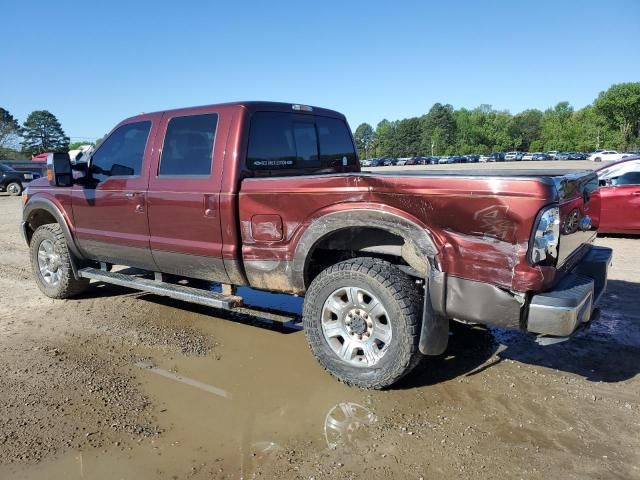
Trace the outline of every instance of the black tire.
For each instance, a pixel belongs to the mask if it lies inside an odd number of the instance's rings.
[[[32,236],[30,243],[30,255],[32,270],[37,284],[40,290],[47,296],[51,298],[60,299],[71,298],[85,291],[89,285],[89,279],[76,279],[73,273],[70,255],[64,234],[60,226],[57,224],[46,224],[38,227]],[[54,284],[47,283],[44,279],[39,267],[38,260],[38,253],[41,243],[46,240],[52,241],[55,253],[59,256],[59,260],[60,279]]]
[[[23,188],[20,182],[11,182],[7,185],[6,190],[9,194],[13,196],[18,196],[22,194]]]
[[[603,160],[599,157],[596,157],[594,160],[594,162],[600,162]]]
[[[321,365],[332,375],[344,383],[364,388],[381,389],[391,386],[406,375],[419,363],[422,356],[418,349],[423,299],[422,289],[406,274],[390,263],[376,258],[361,257],[344,261],[328,268],[319,274],[312,282],[305,296],[303,319],[305,335],[312,351]],[[392,337],[383,355],[374,366],[359,366],[351,364],[339,357],[330,346],[323,333],[322,324],[322,312],[325,301],[340,287],[354,287],[363,288],[375,295],[383,305],[388,313],[392,332]]]

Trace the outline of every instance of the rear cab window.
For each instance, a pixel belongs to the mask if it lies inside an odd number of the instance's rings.
[[[342,171],[347,167],[357,165],[357,156],[348,125],[342,119],[315,115],[306,115],[284,112],[256,112],[251,118],[247,156],[247,169],[254,171],[276,171],[283,174],[293,170],[299,174],[301,169],[307,173],[318,173],[330,171]]]

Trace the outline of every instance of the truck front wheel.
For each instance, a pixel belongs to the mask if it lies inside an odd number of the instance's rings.
[[[43,293],[49,297],[58,299],[69,298],[79,294],[86,290],[90,281],[86,279],[76,279],[71,266],[71,260],[63,231],[58,224],[45,224],[36,229],[31,239],[30,246],[30,253],[32,270],[38,286]]]
[[[380,389],[392,385],[412,370],[419,362],[421,355],[418,349],[422,299],[421,290],[411,278],[391,263],[374,258],[364,258],[347,260],[327,268],[314,279],[305,296],[303,319],[305,335],[312,350],[321,365],[330,373],[344,383],[361,387]]]

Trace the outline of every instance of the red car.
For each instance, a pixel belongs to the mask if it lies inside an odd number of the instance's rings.
[[[596,169],[600,186],[598,193],[593,198],[600,202],[599,219],[594,214],[594,222],[600,233],[640,233],[640,156],[633,156],[611,163]],[[595,208],[596,213],[599,208]]]

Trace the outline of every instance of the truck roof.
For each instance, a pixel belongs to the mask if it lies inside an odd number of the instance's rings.
[[[231,102],[185,107],[158,111],[154,112],[144,112],[139,115],[166,113],[180,111],[183,115],[187,111],[192,110],[196,111],[206,107],[208,108],[215,107],[238,107],[243,108],[251,113],[257,111],[274,111],[293,112],[303,114],[319,114],[325,116],[340,118],[344,120],[345,116],[339,112],[324,108],[298,103],[275,102],[267,101],[237,101]],[[138,114],[126,119],[127,120],[134,119]]]

